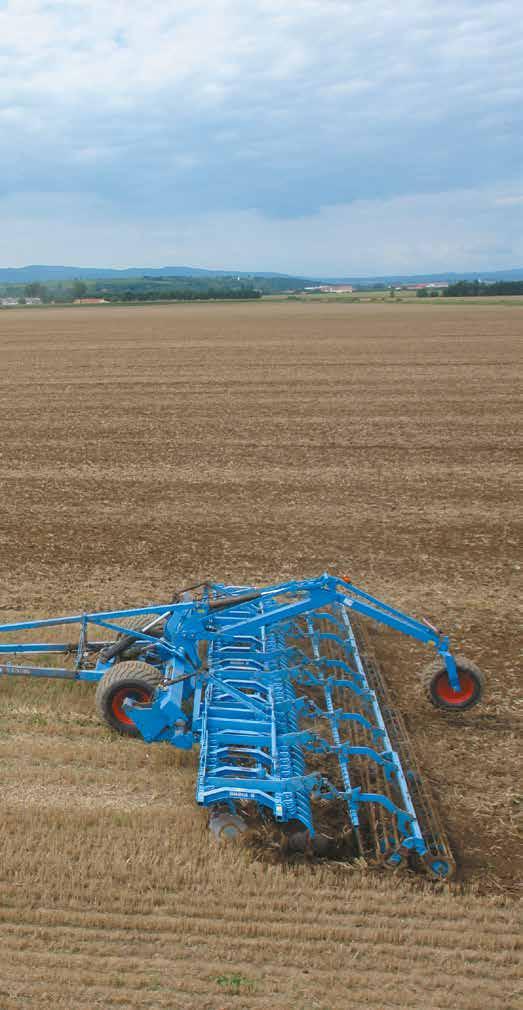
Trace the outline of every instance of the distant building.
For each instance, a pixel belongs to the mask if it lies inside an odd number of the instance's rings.
[[[328,293],[335,293],[339,294],[344,293],[353,293],[353,286],[342,284],[332,284],[330,285],[321,285],[309,286],[305,288],[306,291]]]
[[[440,289],[445,288],[449,286],[449,282],[422,282],[424,283],[408,284],[396,289],[397,290],[411,290],[434,289]]]
[[[103,298],[88,297],[84,298],[75,299],[74,302],[75,305],[106,304],[109,302]]]
[[[21,298],[8,297],[0,298],[0,305],[4,307],[13,307],[21,305],[26,306],[42,305],[42,299],[38,297],[26,297],[21,296]]]

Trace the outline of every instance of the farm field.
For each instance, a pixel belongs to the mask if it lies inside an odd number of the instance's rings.
[[[424,883],[420,877],[331,862],[287,866],[274,854],[216,845],[193,798],[197,756],[115,737],[96,719],[92,686],[0,680],[0,1010],[106,1010],[347,1010],[348,1006],[390,1010],[514,1010],[518,1005],[518,748],[518,588],[521,581],[518,407],[523,306],[483,304],[442,306],[273,302],[0,312],[1,443],[0,448],[0,621],[163,601],[179,586],[207,578],[261,583],[333,571],[446,629],[460,650],[484,669],[489,682],[484,704],[461,716],[445,716],[424,701],[415,675],[431,655],[391,633],[377,643],[383,670],[395,693],[425,774],[433,786],[460,865],[459,880],[452,886]]]

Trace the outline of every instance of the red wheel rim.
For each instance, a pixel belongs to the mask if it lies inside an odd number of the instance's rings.
[[[470,700],[474,695],[476,688],[476,683],[475,679],[469,672],[458,672],[460,686],[460,690],[456,692],[452,689],[447,672],[440,674],[434,682],[434,692],[437,698],[441,700],[447,705],[460,705]]]
[[[112,712],[117,721],[128,726],[134,726],[132,719],[128,716],[123,707],[123,704],[126,698],[143,703],[149,702],[151,697],[151,693],[144,689],[138,688],[128,688],[124,687],[114,693],[111,700],[111,706]]]

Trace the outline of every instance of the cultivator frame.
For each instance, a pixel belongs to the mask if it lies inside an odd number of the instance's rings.
[[[407,615],[342,578],[324,573],[320,578],[286,582],[264,588],[207,583],[181,593],[169,604],[75,615],[0,625],[0,654],[74,654],[73,668],[22,666],[0,663],[0,674],[60,678],[97,682],[97,703],[102,716],[116,729],[152,742],[165,740],[181,749],[201,745],[195,798],[200,805],[212,808],[216,833],[235,834],[243,829],[246,812],[254,809],[285,827],[292,843],[321,851],[326,838],[321,821],[327,805],[333,803],[344,821],[356,854],[379,858],[388,867],[422,862],[436,878],[449,878],[455,863],[426,784],[419,774],[401,717],[395,711],[366,639],[362,619],[370,619],[435,648],[437,657],[425,680],[430,699],[441,708],[460,710],[478,702],[482,689],[482,676],[475,666],[451,654],[448,638],[428,622]],[[79,624],[80,634],[74,645],[58,642],[4,641],[16,633]],[[90,639],[90,628],[112,632],[110,642]]]

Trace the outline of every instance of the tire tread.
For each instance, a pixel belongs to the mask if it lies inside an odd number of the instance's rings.
[[[127,684],[150,689],[152,694],[162,680],[162,672],[155,667],[147,663],[136,661],[124,661],[115,664],[108,670],[104,674],[97,686],[95,700],[97,711],[103,721],[113,729],[125,736],[140,736],[137,728],[117,725],[111,707],[111,698],[116,686]]]
[[[432,684],[436,676],[445,671],[446,667],[442,658],[438,656],[424,668],[420,675],[421,682],[424,694],[431,705],[446,711],[463,711],[474,706],[482,699],[485,685],[485,675],[475,663],[462,655],[455,655],[455,661],[459,672],[470,673],[476,680],[479,686],[479,693],[464,705],[453,708],[437,701],[432,690]]]

